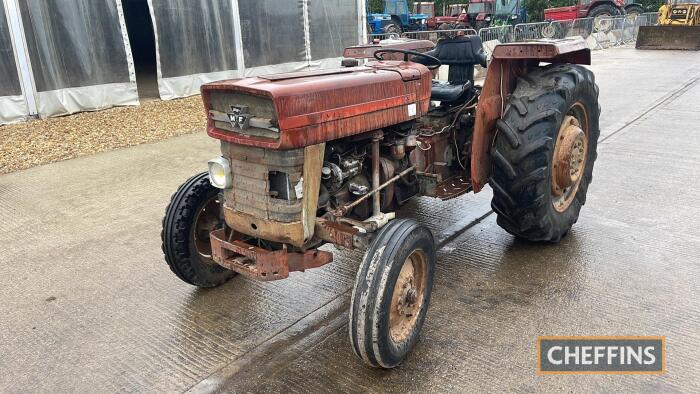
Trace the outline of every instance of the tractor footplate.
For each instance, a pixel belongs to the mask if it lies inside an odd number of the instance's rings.
[[[320,267],[332,261],[332,253],[318,250],[311,250],[303,252],[288,252],[286,245],[280,250],[272,251],[254,246],[240,240],[225,241],[225,229],[218,229],[210,233],[213,260],[219,265],[248,277],[263,281],[270,281],[288,278],[290,272]]]
[[[472,190],[472,186],[470,180],[466,176],[460,175],[451,177],[437,184],[435,188],[435,197],[445,200],[451,199],[466,193]]]

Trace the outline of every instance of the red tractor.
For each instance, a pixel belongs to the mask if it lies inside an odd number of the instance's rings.
[[[458,29],[463,29],[469,27],[469,20],[467,12],[469,5],[470,4],[467,3],[463,4],[453,4],[445,7],[445,11],[444,16],[435,16],[428,19],[427,23],[428,29],[432,30],[441,29],[439,30]]]
[[[429,18],[433,18],[435,15],[435,2],[425,2],[413,1],[413,14],[421,14],[425,15]]]
[[[436,246],[431,230],[411,218],[395,219],[395,211],[413,197],[428,196],[445,201],[469,192],[480,193],[488,183],[493,193],[492,206],[500,226],[516,237],[531,241],[558,242],[578,219],[592,176],[599,131],[598,89],[592,72],[580,64],[590,64],[590,51],[580,38],[555,41],[505,44],[495,47],[483,86],[474,85],[474,65],[487,65],[479,36],[456,36],[437,42],[403,39],[345,49],[344,68],[254,77],[210,83],[201,88],[209,136],[220,141],[220,154],[209,162],[209,169],[188,179],[173,195],[163,221],[162,246],[169,268],[182,280],[198,287],[216,287],[238,274],[260,281],[284,280],[292,272],[316,268],[333,262],[333,248],[320,248],[325,244],[365,252],[353,288],[349,317],[349,336],[354,353],[371,367],[392,368],[399,364],[415,345],[429,305],[436,266]],[[449,81],[432,81],[434,69],[449,65]],[[372,59],[361,66],[359,59]]]
[[[632,15],[639,15],[643,13],[643,8],[640,4],[632,2],[628,0],[573,0],[570,6],[551,8],[545,9],[544,14],[545,20],[552,20],[556,21],[569,20],[580,18],[587,18],[608,17],[627,14]]]

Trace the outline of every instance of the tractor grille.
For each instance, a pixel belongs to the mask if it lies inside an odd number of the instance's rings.
[[[225,91],[212,91],[210,94],[210,101],[209,116],[214,121],[214,125],[217,129],[241,134],[274,139],[279,139],[279,130],[277,124],[276,114],[273,103],[270,99],[235,92]],[[233,112],[236,107],[240,108],[245,107],[250,119],[250,124],[243,129],[232,124],[228,115]]]
[[[285,223],[297,222],[301,220],[302,210],[302,198],[299,185],[302,176],[304,156],[304,149],[288,150],[274,150],[238,145],[227,143],[222,143],[222,153],[229,161],[231,166],[233,186],[224,192],[225,206],[235,211],[250,215],[263,220],[269,220]]]

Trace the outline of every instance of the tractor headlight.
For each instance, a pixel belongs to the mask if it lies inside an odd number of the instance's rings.
[[[213,159],[208,162],[209,171],[209,179],[211,184],[215,187],[222,189],[230,188],[232,185],[232,179],[230,165],[226,159],[222,157],[217,158]]]

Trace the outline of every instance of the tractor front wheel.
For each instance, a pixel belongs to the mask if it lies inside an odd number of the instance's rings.
[[[492,206],[497,215],[497,223],[509,233],[528,240],[558,242],[569,230],[577,220],[591,180],[599,132],[599,118],[598,89],[591,71],[579,65],[556,64],[540,68],[519,79],[517,86],[509,100],[502,118],[497,121],[497,133],[491,153],[493,166],[490,184],[493,190]]]
[[[221,212],[221,203],[219,197],[219,190],[210,184],[207,171],[192,177],[182,184],[173,196],[166,210],[161,233],[162,247],[165,259],[173,273],[184,282],[200,287],[214,287],[224,283],[234,276],[235,272],[226,269],[213,261],[209,236],[209,232],[222,227]]]
[[[397,25],[396,23],[389,23],[388,25],[384,26],[384,34],[401,34],[401,25]]]
[[[349,318],[349,334],[354,353],[368,365],[378,368],[392,368],[401,363],[415,345],[427,312],[432,288],[436,255],[434,240],[430,230],[414,221],[406,219],[398,219],[387,224],[377,235],[366,252],[357,274],[352,296]]]

